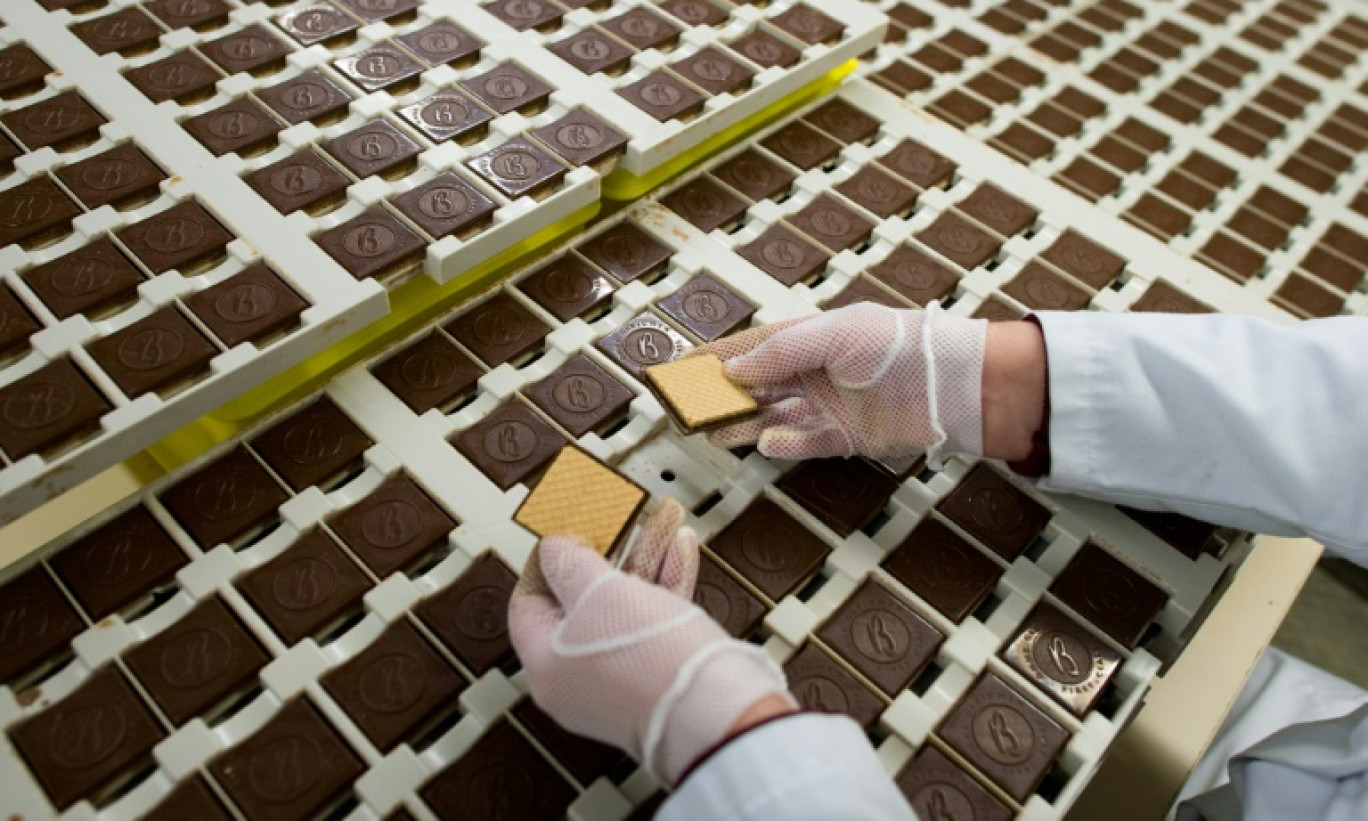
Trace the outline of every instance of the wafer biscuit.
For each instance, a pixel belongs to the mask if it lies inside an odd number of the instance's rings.
[[[645,372],[650,387],[661,400],[670,416],[684,433],[692,433],[736,421],[757,411],[758,407],[754,399],[726,375],[723,364],[716,356],[704,354],[650,367]]]
[[[577,447],[568,444],[558,454],[541,480],[515,514],[514,520],[537,535],[571,535],[581,539],[605,556],[628,529],[649,496],[645,490]]]

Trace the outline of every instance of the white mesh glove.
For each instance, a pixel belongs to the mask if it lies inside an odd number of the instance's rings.
[[[697,537],[682,525],[684,511],[670,499],[652,515],[633,546],[624,572],[615,569],[593,550],[568,537],[546,536],[532,556],[510,602],[509,624],[511,640],[522,661],[535,703],[570,731],[620,747],[672,785],[696,759],[722,740],[741,714],[766,696],[779,694],[790,700],[781,668],[760,648],[730,638],[717,623],[690,601],[699,563]]]
[[[938,466],[942,452],[982,454],[982,416],[981,387],[987,322],[948,315],[933,301],[926,311],[898,310],[870,303],[859,303],[804,319],[743,332],[699,349],[726,361],[729,375],[750,391],[762,408],[758,416],[712,433],[711,441],[724,448],[756,444],[764,456],[792,460],[862,454],[875,459],[889,459],[926,451],[933,466]]]

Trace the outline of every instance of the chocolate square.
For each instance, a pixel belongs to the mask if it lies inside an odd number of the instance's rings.
[[[466,166],[488,182],[510,199],[526,196],[535,197],[557,186],[566,173],[566,168],[551,156],[520,136],[466,162]]]
[[[1053,514],[1048,509],[984,463],[978,463],[939,505],[940,511],[1007,561],[1012,562],[1044,528]]]
[[[388,43],[381,43],[363,51],[334,60],[332,66],[349,80],[367,92],[387,90],[410,81],[416,82],[416,78],[423,70],[423,66],[406,52]]]
[[[361,597],[371,586],[371,582],[323,529],[315,529],[305,534],[278,556],[237,581],[236,585],[243,595],[289,647],[305,637],[318,634],[322,629],[335,622],[347,611],[359,606]]]
[[[862,273],[853,278],[848,285],[833,297],[822,303],[824,310],[836,310],[854,304],[868,302],[896,309],[906,309],[909,305]]]
[[[714,553],[729,564],[772,601],[778,602],[791,593],[821,568],[831,548],[770,499],[760,496],[708,543]]]
[[[147,709],[113,664],[93,676],[72,693],[37,716],[10,730],[10,738],[56,808],[63,810],[96,790],[148,755],[165,734]]]
[[[291,46],[273,34],[264,25],[254,24],[232,34],[200,45],[199,50],[209,59],[230,75],[241,72],[258,73],[268,73],[283,65],[285,57],[293,51]]]
[[[590,431],[603,428],[608,423],[623,416],[635,394],[581,352],[577,353],[550,375],[524,389],[524,393],[534,404],[578,439]]]
[[[42,244],[46,240],[70,233],[72,220],[83,211],[45,175],[0,192],[0,247],[16,243],[29,247]]]
[[[549,462],[565,443],[566,439],[518,399],[510,399],[495,409],[481,421],[457,436],[455,443],[456,449],[502,490],[507,490],[519,482],[524,482]]]
[[[101,55],[114,52],[129,56],[155,48],[162,31],[151,19],[138,8],[131,7],[99,17],[72,24],[70,31],[95,53]]]
[[[751,243],[739,249],[738,254],[783,284],[791,286],[813,279],[824,269],[829,258],[828,254],[801,237],[791,229],[781,224],[773,224]]]
[[[661,9],[691,26],[715,26],[725,22],[730,19],[729,13],[705,0],[667,0],[659,5]]]
[[[169,583],[178,569],[187,563],[186,556],[142,506],[137,506],[116,517],[67,547],[50,560],[49,564],[93,620],[98,620],[141,599],[155,589]]]
[[[296,124],[307,121],[320,124],[345,117],[352,98],[349,93],[318,70],[312,70],[279,84],[261,90],[256,93],[266,105],[289,124]]]
[[[275,19],[276,25],[302,45],[307,46],[319,43],[327,45],[350,40],[359,26],[358,22],[329,2],[318,2],[288,12]]]
[[[866,731],[873,726],[885,708],[884,704],[875,694],[846,671],[824,651],[809,642],[784,664],[784,670],[790,690],[802,710],[826,713],[842,713],[854,718]]]
[[[845,181],[837,185],[835,189],[853,202],[880,217],[909,216],[917,201],[919,191],[881,170],[875,165],[869,165],[862,168]]]
[[[193,610],[150,639],[126,652],[123,658],[174,726],[180,726],[223,701],[230,695],[246,687],[270,657],[223,602],[216,596],[202,602]]]
[[[740,329],[754,313],[755,308],[720,280],[707,272],[702,272],[659,303],[660,310],[705,342],[710,342]]]
[[[1049,154],[1054,150],[1054,140],[1035,129],[1021,123],[1013,123],[993,138],[987,141],[990,145],[1026,165],[1030,165],[1033,161]]]
[[[934,818],[937,812],[958,811],[966,821],[1008,821],[1014,816],[1014,812],[933,746],[927,743],[918,754],[896,777],[897,786],[919,817]]]
[[[1086,308],[1091,299],[1092,294],[1070,282],[1050,268],[1036,261],[1031,261],[1015,277],[1002,286],[1002,291],[1032,310],[1080,310]]]
[[[418,0],[339,0],[343,6],[365,22],[369,23],[388,20],[392,20],[396,23],[413,18],[413,12],[418,8]]]
[[[1106,550],[1092,542],[1087,542],[1075,555],[1048,589],[1061,601],[1126,648],[1133,648],[1143,636],[1146,629],[1168,601],[1167,593]]]
[[[277,135],[282,127],[268,111],[253,99],[244,97],[201,115],[185,120],[181,126],[216,157],[232,152],[246,155],[275,143]]]
[[[651,278],[665,268],[673,252],[672,248],[631,222],[622,222],[579,246],[578,252],[619,281],[625,283],[642,277]]]
[[[870,75],[869,80],[899,96],[923,90],[932,84],[933,79],[930,75],[918,68],[902,60],[896,60],[885,68]]]
[[[102,416],[112,409],[112,405],[99,393],[69,359],[62,357],[0,389],[0,416],[6,423],[0,427],[0,446],[11,460],[17,461],[31,454],[49,450],[86,432],[96,429]]]
[[[171,304],[107,336],[87,344],[87,351],[127,396],[133,398],[152,391],[165,391],[207,370],[209,361],[218,354],[218,349]]]
[[[319,681],[382,753],[388,753],[442,707],[452,703],[466,686],[466,682],[407,621],[401,620],[392,625],[368,646],[345,664],[325,676]]]
[[[956,206],[959,211],[1004,237],[1010,237],[1029,229],[1035,222],[1039,214],[1035,209],[998,188],[990,183],[982,183],[973,192]]]
[[[878,160],[878,164],[923,189],[949,186],[948,185],[957,168],[953,162],[922,144],[909,139],[905,140]]]
[[[1082,717],[1090,711],[1121,663],[1121,655],[1052,606],[1042,601],[1029,615],[1002,655],[1011,666],[1076,715]]]
[[[43,87],[45,77],[53,70],[27,45],[20,43],[0,49],[0,97],[8,99],[24,95],[39,90]]]
[[[347,789],[365,770],[352,750],[318,713],[306,697],[300,697],[282,707],[267,725],[243,742],[212,759],[208,766],[210,772],[249,821],[273,818],[302,818],[314,815]]]
[[[714,95],[736,93],[749,87],[754,76],[755,72],[725,54],[717,48],[707,47],[700,50],[693,55],[671,64],[670,68],[686,80]]]
[[[431,333],[422,340],[390,356],[372,368],[372,374],[416,413],[421,414],[435,407],[443,408],[456,402],[473,391],[477,380],[484,372],[469,356],[440,333]]]
[[[550,328],[519,301],[506,292],[501,292],[454,318],[442,328],[482,360],[488,367],[493,368],[505,362],[511,362],[516,367],[522,364],[520,360],[541,349]]]
[[[330,521],[331,528],[377,577],[383,579],[445,544],[449,533],[456,527],[456,522],[416,484],[407,475],[399,474],[389,478],[378,488]]]
[[[308,304],[266,266],[255,264],[216,285],[187,298],[185,304],[229,349],[244,342],[263,338],[299,324],[299,316]]]
[[[842,204],[834,197],[828,194],[822,194],[797,213],[788,217],[787,222],[834,253],[854,247],[868,240],[874,227],[872,223]]]
[[[1239,282],[1243,282],[1263,271],[1267,264],[1267,259],[1264,254],[1223,231],[1217,231],[1199,251],[1194,255],[1196,259],[1214,268],[1220,273]]]
[[[987,121],[992,115],[992,107],[966,92],[955,89],[930,102],[927,109],[942,119],[961,128],[967,128],[973,125]]]
[[[700,176],[660,199],[661,203],[701,231],[707,232],[736,225],[744,215],[748,206],[747,202],[707,176]]]
[[[1069,228],[1041,254],[1042,258],[1094,289],[1101,289],[1111,284],[1126,266],[1126,260]]]
[[[644,311],[617,330],[597,342],[597,347],[631,375],[640,379],[645,368],[678,359],[694,347],[683,335],[651,313]]]
[[[816,130],[805,122],[799,121],[788,124],[761,141],[762,146],[801,169],[808,170],[828,162],[837,156],[842,147],[841,143]]]
[[[239,446],[161,493],[160,501],[202,548],[209,549],[221,543],[232,542],[265,523],[289,497],[243,447]]]
[[[41,325],[7,287],[0,287],[0,352],[7,354],[13,351],[27,349],[30,336],[42,329]],[[27,282],[37,271],[39,277],[44,280],[51,275],[44,272],[58,261],[32,269],[23,276]],[[46,298],[44,293],[40,292],[38,296]]]
[[[916,236],[918,240],[966,270],[971,270],[994,259],[1001,249],[1001,240],[952,211],[946,211]]]
[[[662,47],[676,43],[681,30],[672,23],[641,6],[599,23],[600,27],[639,50]]]
[[[774,198],[787,193],[795,177],[791,172],[770,160],[762,154],[753,150],[747,150],[711,170],[712,176],[730,186],[752,201]]]
[[[515,111],[531,114],[545,106],[551,91],[550,85],[513,62],[505,62],[485,73],[461,82],[460,87],[500,115]]]
[[[208,212],[194,201],[186,201],[118,231],[117,236],[126,247],[156,275],[175,268],[183,274],[191,272],[203,262],[221,257],[226,246],[234,239]]]
[[[134,143],[129,142],[57,170],[56,176],[86,208],[93,210],[108,203],[119,209],[130,203],[148,201],[157,195],[160,182],[167,177],[161,169],[143,154]]]
[[[6,113],[0,119],[16,138],[32,152],[49,145],[59,149],[69,144],[95,140],[99,128],[108,121],[77,92],[69,89],[44,100]]]
[[[1038,708],[995,675],[984,674],[937,730],[937,734],[953,749],[995,782],[1016,801],[1025,801],[1045,776],[1068,740],[1068,733]]]
[[[884,558],[882,565],[888,573],[926,601],[952,622],[959,624],[984,600],[995,585],[1002,572],[1000,567],[939,520],[929,517],[919,524],[908,537]]]
[[[582,108],[577,108],[558,120],[531,132],[533,137],[549,148],[568,163],[575,166],[595,164],[608,158],[619,156],[628,139],[609,125]]]
[[[844,539],[869,522],[885,507],[899,483],[891,474],[862,458],[828,458],[805,461],[782,478],[774,485]]]
[[[487,124],[493,117],[489,112],[474,103],[456,90],[445,90],[397,111],[400,116],[434,143],[453,139],[463,143],[480,137],[488,131]]]
[[[207,785],[201,776],[193,775],[184,781],[167,797],[154,807],[143,817],[145,821],[185,821],[190,818],[199,821],[232,821],[232,817]]]
[[[730,48],[763,68],[779,67],[786,68],[799,61],[801,54],[797,49],[762,30],[757,28],[748,34],[732,42]]]
[[[894,697],[911,684],[913,680],[932,659],[945,637],[911,608],[873,580],[867,581],[840,607],[815,635],[825,643],[890,697]]]
[[[746,639],[758,629],[767,611],[766,605],[736,580],[714,560],[705,555],[701,557],[692,601],[702,608],[734,638]]]
[[[399,37],[398,41],[431,67],[476,60],[485,43],[460,26],[445,20],[440,20],[421,29]]]
[[[574,67],[586,74],[605,72],[613,73],[625,68],[635,52],[615,39],[595,29],[584,29],[579,32],[549,45],[547,49]]]
[[[406,169],[412,168],[420,149],[415,142],[385,119],[378,119],[322,144],[324,150],[338,162],[359,178],[378,175],[382,176],[406,173]]]
[[[662,122],[678,119],[686,119],[701,111],[705,99],[704,95],[682,81],[663,71],[655,71],[640,80],[617,89],[617,93],[643,111]]]
[[[572,252],[553,261],[518,282],[517,287],[560,321],[567,322],[575,317],[594,313],[606,307],[615,288],[611,281],[577,254]]]
[[[1213,309],[1185,294],[1162,280],[1156,280],[1129,309],[1132,312],[1198,313],[1212,313]]]
[[[1117,510],[1189,558],[1195,560],[1213,544],[1217,528],[1212,524],[1169,511],[1141,510],[1117,504]]]
[[[625,758],[625,754],[619,749],[595,740],[569,732],[555,720],[538,708],[531,699],[526,699],[511,713],[544,748],[582,785],[588,785],[607,773]]]
[[[954,292],[961,274],[913,244],[899,246],[882,261],[870,269],[869,274],[915,304],[925,306],[933,299],[943,299]]]
[[[399,220],[380,206],[372,206],[360,215],[315,237],[316,243],[356,279],[378,278],[403,271],[422,262],[426,242]]]
[[[414,612],[476,677],[481,676],[496,665],[507,670],[516,659],[507,632],[508,603],[516,583],[516,576],[494,553],[489,553],[476,561],[448,587],[417,606]]]
[[[492,222],[492,214],[496,207],[495,203],[453,172],[447,171],[391,200],[394,207],[436,240],[450,235],[469,237],[482,230]]]
[[[811,7],[803,3],[798,3],[785,12],[771,18],[769,22],[779,29],[805,43],[812,45],[837,42],[845,31],[844,25]]]
[[[312,486],[324,486],[329,479],[360,466],[363,454],[374,442],[325,394],[312,403],[271,426],[251,440],[251,447],[296,493]]]
[[[834,99],[807,113],[803,118],[808,123],[815,126],[844,143],[870,143],[876,136],[881,124],[879,120],[862,112],[843,100]]]
[[[484,10],[516,30],[521,31],[531,29],[553,29],[558,27],[565,11],[549,0],[493,0],[481,6]]]
[[[36,668],[64,649],[70,640],[85,629],[86,625],[42,566],[36,565],[0,587],[0,622],[17,627],[0,634],[0,682],[8,682]]]
[[[156,0],[142,4],[145,10],[171,29],[186,28],[195,28],[201,30],[217,27],[228,21],[228,13],[235,8],[223,0]]]
[[[249,174],[245,179],[248,185],[283,215],[298,210],[309,210],[341,200],[350,182],[349,178],[310,148],[304,148],[283,159]]]
[[[472,746],[466,754],[438,774],[419,791],[440,818],[496,818],[502,816],[528,821],[549,821],[563,817],[576,794],[564,780],[507,721],[501,721]],[[509,785],[519,785],[518,789],[510,789]],[[536,5],[535,0],[524,5]]]

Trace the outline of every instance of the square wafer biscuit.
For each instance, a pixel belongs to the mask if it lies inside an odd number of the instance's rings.
[[[690,357],[650,367],[645,372],[649,385],[664,405],[668,413],[684,433],[692,433],[739,420],[757,411],[758,407],[754,399],[726,375],[723,363],[716,356],[705,354]]]
[[[539,536],[555,534],[571,535],[581,538],[602,554],[607,554],[623,535],[648,498],[645,490],[575,446],[565,446],[555,458],[546,473],[515,514],[515,521]]]

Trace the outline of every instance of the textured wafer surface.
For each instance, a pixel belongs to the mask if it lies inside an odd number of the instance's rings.
[[[568,446],[561,450],[540,482],[515,514],[515,520],[539,536],[554,534],[570,534],[581,538],[602,554],[606,554],[626,529],[647,498],[643,489],[576,447]]]
[[[715,355],[699,355],[651,367],[645,372],[648,380],[673,416],[688,433],[694,431],[733,420],[756,411],[758,406],[753,398],[726,375],[723,364]]]

